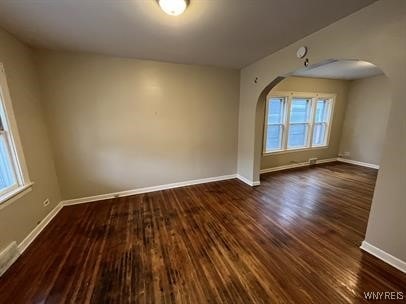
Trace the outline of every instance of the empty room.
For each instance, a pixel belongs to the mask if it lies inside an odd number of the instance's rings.
[[[0,0],[0,303],[382,303],[404,303],[406,299],[406,103],[406,0],[144,0],[110,1],[46,0],[32,1]]]

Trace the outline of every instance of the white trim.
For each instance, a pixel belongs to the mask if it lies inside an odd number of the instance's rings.
[[[334,117],[334,109],[336,97],[336,94],[332,93],[319,93],[309,92],[287,91],[271,91],[267,97],[265,109],[263,140],[262,152],[263,156],[282,153],[287,153],[313,149],[316,148],[328,148],[330,139],[332,125]],[[290,123],[290,117],[292,106],[292,98],[302,98],[306,99],[310,102],[309,113],[307,122],[303,123],[307,125],[306,140],[305,146],[289,148],[288,143],[289,126],[295,123]],[[273,98],[283,99],[283,119],[282,123],[276,125],[282,125],[282,145],[281,149],[267,151],[266,148],[267,135],[268,119],[269,101]],[[330,105],[328,109],[328,121],[324,123],[327,125],[324,145],[317,145],[313,146],[312,139],[313,141],[313,134],[315,123],[317,101],[321,99],[329,100],[328,101]]]
[[[51,221],[59,212],[62,209],[63,205],[61,201],[52,211],[48,213],[42,221],[31,231],[23,241],[18,244],[18,249],[20,253],[21,254],[22,254],[41,232]]]
[[[24,240],[19,243],[16,247],[16,249],[13,255],[9,260],[6,265],[2,265],[2,270],[0,276],[11,266],[28,247],[37,237],[42,231],[51,221],[59,212],[63,207],[62,201],[55,208],[48,213],[45,217],[24,239]],[[9,250],[14,246],[16,242],[12,242],[8,247],[3,250],[1,254]]]
[[[15,241],[11,243],[5,248],[0,252],[0,277],[4,274],[13,263],[17,260],[20,255],[20,254],[17,248],[16,242]]]
[[[316,164],[320,164],[333,162],[337,161],[337,158],[328,158],[330,159],[326,159],[316,160]]]
[[[238,179],[250,186],[258,186],[260,185],[260,181],[252,181],[248,179],[241,175],[237,174],[237,179]]]
[[[31,182],[26,185],[19,187],[14,190],[3,195],[0,199],[0,210],[9,205],[13,202],[24,196],[32,190],[32,185],[35,184]]]
[[[399,259],[384,251],[365,241],[363,241],[360,247],[362,250],[376,257],[386,263],[405,273],[406,273],[406,262]]]
[[[288,150],[278,150],[266,152],[263,153],[263,157],[271,156],[279,154],[293,153],[298,152],[309,151],[323,149],[327,149],[330,147],[328,146],[312,146],[314,147],[306,148],[292,148]]]
[[[4,270],[4,273],[28,247],[59,212],[65,206],[78,204],[118,197],[127,196],[150,192],[175,188],[199,184],[232,179],[237,178],[237,174],[233,174],[231,175],[227,175],[180,182],[136,189],[94,196],[75,199],[62,201],[50,212],[45,217],[25,238],[24,240],[17,245],[17,252],[10,260]],[[31,187],[28,185],[27,191],[31,191]],[[253,185],[259,185],[259,182],[254,182]],[[9,250],[10,244],[6,249]],[[21,191],[20,195],[24,193]]]
[[[199,184],[212,182],[232,179],[237,178],[237,174],[231,174],[233,175],[228,175],[206,178],[167,184],[155,186],[140,188],[129,190],[111,193],[92,196],[73,199],[67,200],[62,201],[64,206],[86,203],[119,197],[128,196],[145,193],[163,190],[181,187]]]
[[[263,169],[260,170],[260,174],[262,174],[272,172],[285,170],[295,168],[309,166],[309,163],[307,162],[303,162],[301,163],[297,163],[286,165],[275,167]]]
[[[379,169],[380,167],[379,165],[363,162],[353,160],[349,159],[347,159],[339,157],[338,159],[337,157],[337,161],[343,162],[356,165],[362,166],[375,169]]]
[[[30,183],[30,179],[24,155],[17,124],[14,112],[11,98],[7,82],[7,77],[2,63],[0,63],[0,98],[2,102],[2,106],[0,108],[3,108],[4,112],[5,120],[3,123],[5,128],[7,127],[9,135],[8,137],[9,145],[12,150],[11,154],[15,168],[18,182],[20,186],[22,186]]]
[[[306,162],[296,163],[292,164],[275,167],[263,169],[260,170],[260,174],[262,174],[272,172],[285,170],[295,168],[310,166],[310,165],[308,161]],[[316,163],[317,164],[327,163],[337,161],[337,158],[329,158],[331,159],[327,159],[317,160]]]

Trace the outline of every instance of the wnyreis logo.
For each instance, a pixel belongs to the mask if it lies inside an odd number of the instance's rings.
[[[400,301],[406,299],[405,296],[404,292],[398,291],[370,291],[368,292],[364,292],[364,299],[369,300],[377,300],[382,301],[380,300],[396,301]]]

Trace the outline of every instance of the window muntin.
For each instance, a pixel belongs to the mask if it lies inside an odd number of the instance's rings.
[[[307,146],[308,133],[309,129],[310,121],[311,99],[303,98],[295,98],[297,97],[291,99],[291,103],[289,119],[289,127],[288,138],[287,149],[292,149],[303,148]]]
[[[278,92],[268,98],[266,106],[266,111],[264,137],[264,153],[272,153],[293,150],[309,149],[328,146],[328,142],[331,123],[332,113],[335,96],[331,94],[311,93],[283,92]]]
[[[0,94],[0,196],[4,194],[17,188],[19,186],[16,171],[16,165],[12,156],[12,150],[10,134],[8,127],[6,114],[4,110],[4,104],[2,96]]]
[[[315,116],[315,120],[314,124],[312,144],[314,146],[326,146],[328,126],[329,128],[330,112],[331,102],[327,99],[318,99],[316,102]]]
[[[12,162],[8,148],[7,140],[3,131],[0,134],[0,195],[14,189],[18,186],[16,177]]]
[[[11,202],[13,197],[31,187],[32,183],[30,182],[19,137],[8,88],[5,73],[3,67],[0,62],[0,204],[0,209]],[[8,203],[2,204],[1,203],[7,202]]]
[[[267,123],[265,131],[266,137],[266,147],[267,151],[277,151],[282,149],[282,144],[283,138],[282,138],[284,130],[285,110],[285,99],[276,97],[277,98],[271,98],[268,103],[268,107],[269,111],[267,111],[268,116],[267,119]]]

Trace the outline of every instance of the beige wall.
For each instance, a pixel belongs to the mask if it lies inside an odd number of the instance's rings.
[[[296,163],[306,162],[311,158],[325,159],[337,157],[338,153],[342,127],[347,101],[348,81],[342,80],[323,79],[296,77],[288,77],[282,81],[271,90],[274,91],[293,91],[319,93],[327,93],[336,94],[330,138],[328,148],[320,148],[303,151],[290,152],[275,154],[262,155],[261,164],[261,169],[269,168]],[[261,110],[263,114],[259,124],[264,125],[265,109],[265,102],[262,102],[257,106],[262,108]]]
[[[340,145],[340,154],[343,154],[347,158],[358,161],[379,165],[381,161],[381,157],[384,144],[389,113],[391,105],[391,99],[389,79],[383,75],[374,77],[352,81],[350,84],[348,96],[348,102]]]
[[[50,132],[56,155],[60,183],[64,186],[64,198],[96,194],[187,179],[234,173],[236,141],[235,136],[237,109],[238,72],[229,70],[84,55],[48,52],[40,52],[38,58]],[[258,180],[261,157],[262,132],[256,128],[258,99],[272,81],[302,67],[302,62],[295,57],[295,50],[302,45],[308,45],[310,62],[317,63],[331,58],[342,59],[357,58],[377,64],[389,77],[392,87],[392,101],[378,178],[366,235],[366,241],[406,262],[406,239],[402,233],[406,228],[404,217],[406,213],[406,158],[406,133],[404,91],[406,64],[406,2],[402,0],[382,0],[248,66],[241,71],[238,135],[238,173],[250,180]],[[0,60],[5,66],[17,121],[30,175],[35,184],[32,192],[10,205],[0,210],[0,249],[13,240],[21,241],[60,199],[40,103],[40,99],[30,50],[0,30]],[[52,200],[49,208],[42,208],[41,202],[48,197]],[[162,136],[162,129],[168,133]]]
[[[238,108],[239,92],[239,74],[237,70],[108,57],[87,54],[38,51],[37,56],[41,85],[44,95],[62,195],[64,199],[83,197],[195,179],[232,174],[236,174]]]
[[[360,59],[377,64],[390,79],[392,91],[392,101],[380,167],[366,235],[366,241],[400,259],[406,261],[406,239],[402,232],[406,230],[406,222],[404,218],[406,211],[405,199],[406,195],[406,141],[401,139],[406,138],[406,104],[404,96],[404,85],[406,81],[406,40],[405,36],[406,20],[406,0],[381,0],[299,41],[244,68],[241,72],[238,149],[238,174],[252,181],[258,181],[261,157],[262,137],[261,128],[257,129],[256,120],[262,114],[256,111],[258,100],[263,98],[271,83],[278,77],[286,75],[302,67],[303,63],[294,56],[297,48],[302,45],[308,46],[310,63],[315,64],[332,58],[339,59]],[[259,81],[253,82],[257,76]]]
[[[37,76],[34,64],[32,51],[0,28],[0,61],[4,66],[20,137],[30,177],[34,183],[32,191],[0,210],[0,250],[13,241],[21,242],[27,236],[41,219],[60,202],[60,196],[47,131],[45,124],[43,109],[41,105]],[[50,198],[50,204],[44,208],[42,204],[46,198]]]

